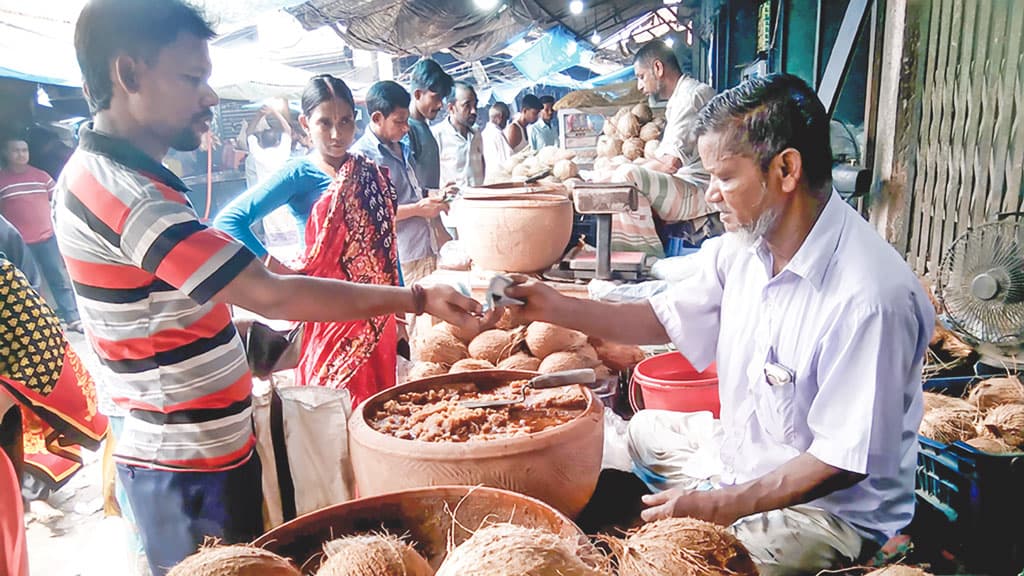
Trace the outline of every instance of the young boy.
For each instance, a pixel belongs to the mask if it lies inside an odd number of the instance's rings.
[[[453,87],[454,82],[451,76],[446,73],[437,62],[431,59],[422,59],[412,69],[410,85],[412,96],[412,104],[410,111],[408,140],[412,157],[413,168],[422,187],[435,189],[440,188],[441,182],[439,168],[439,146],[431,129],[430,122],[436,119]]]
[[[409,147],[401,141],[409,130],[410,96],[400,85],[392,81],[384,81],[373,84],[366,95],[366,106],[370,116],[370,123],[365,133],[349,150],[354,153],[362,154],[388,170],[391,181],[395,187],[399,206],[396,215],[399,259],[404,282],[408,286],[433,272],[436,265],[437,246],[433,234],[434,220],[449,209],[442,199],[426,197],[413,168]]]
[[[0,171],[0,214],[17,229],[38,265],[55,301],[58,315],[68,330],[81,332],[81,324],[74,294],[67,279],[64,264],[55,238],[50,204],[56,185],[53,179],[45,172],[30,165],[29,145],[22,136],[6,136],[1,143],[3,154],[3,167]]]

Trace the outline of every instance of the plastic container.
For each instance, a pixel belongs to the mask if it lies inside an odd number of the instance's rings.
[[[971,570],[994,574],[1017,574],[1024,566],[1024,538],[1019,527],[1024,511],[1024,453],[1006,454],[988,454],[961,442],[946,445],[919,435],[918,466],[916,476],[917,513],[914,524],[914,539],[922,538],[950,551]],[[954,396],[962,396],[968,385],[979,378],[965,377],[933,379],[924,383],[924,390],[941,391]]]
[[[714,364],[702,372],[697,371],[680,352],[670,352],[645,359],[634,368],[631,384],[631,399],[635,397],[633,389],[638,387],[642,396],[643,408],[668,410],[684,412],[709,411],[718,419],[720,410],[717,372]],[[641,408],[634,405],[634,410]]]

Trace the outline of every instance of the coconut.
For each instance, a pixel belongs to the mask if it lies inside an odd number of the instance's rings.
[[[636,346],[632,346],[620,344],[596,338],[591,338],[589,342],[596,350],[599,359],[607,366],[614,371],[622,371],[633,367],[645,358],[645,354],[642,349]]]
[[[558,159],[557,155],[559,149],[555,146],[546,146],[537,151],[537,158],[540,163],[541,164],[548,167],[553,167]]]
[[[496,367],[504,370],[515,370],[538,371],[541,363],[540,359],[531,356],[524,352],[519,352],[500,362]]]
[[[645,144],[643,140],[637,137],[632,137],[627,140],[625,140],[622,146],[622,155],[626,157],[628,160],[632,161],[643,156]]]
[[[966,441],[967,444],[981,451],[994,454],[1001,454],[1015,451],[1014,449],[1000,440],[984,436],[980,436]]]
[[[464,343],[467,344],[473,340],[480,332],[479,328],[477,328],[475,324],[468,328],[463,328],[444,322],[437,324],[433,329],[436,330],[446,332],[457,338]]]
[[[667,119],[663,116],[659,116],[652,121],[655,125],[659,127],[660,130],[664,130],[667,125]]]
[[[638,136],[640,131],[641,125],[638,119],[630,113],[624,115],[618,119],[616,126],[620,138],[627,139],[633,138]]]
[[[555,352],[545,357],[537,370],[542,373],[549,373],[561,371],[588,368],[593,368],[601,363],[594,357],[582,354],[575,351],[563,351],[561,352]]]
[[[542,530],[509,524],[497,524],[480,529],[459,546],[450,551],[435,576],[610,576],[611,572],[607,559],[583,539],[563,536]]]
[[[731,574],[741,576],[756,576],[758,571],[748,551],[737,538],[718,525],[690,518],[670,518],[646,524],[623,539],[605,537],[617,561],[619,576],[657,576],[670,574],[674,576],[693,576],[713,574]]]
[[[445,365],[439,363],[429,362],[416,362],[410,370],[408,374],[408,381],[411,381],[446,374],[448,370]]]
[[[909,566],[898,564],[883,567],[869,572],[864,576],[933,576],[932,574],[916,567]]]
[[[631,113],[636,116],[639,122],[643,124],[646,123],[651,122],[653,118],[653,112],[648,104],[643,102],[637,104],[631,109]]]
[[[579,176],[579,167],[571,160],[558,160],[555,164],[552,170],[553,176],[557,179],[563,181]]]
[[[202,548],[196,553],[184,559],[167,573],[167,576],[301,576],[299,570],[288,560],[264,549],[245,545],[236,545],[232,546],[211,546]]]
[[[595,382],[602,382],[606,380],[618,377],[618,374],[613,370],[603,364],[599,364],[593,368],[595,375]]]
[[[492,363],[486,360],[474,358],[467,358],[454,363],[448,373],[458,373],[493,369],[496,367]]]
[[[1024,405],[1018,404],[1007,404],[990,409],[981,424],[981,433],[985,436],[998,439],[1015,449],[1024,449]]]
[[[973,386],[968,396],[968,401],[980,410],[984,412],[1001,405],[1008,404],[1024,404],[1024,387],[1018,378],[1014,377],[999,377],[986,379]]]
[[[658,154],[657,153],[660,146],[660,140],[654,139],[646,142],[644,146],[644,157],[649,159],[653,159],[657,158]]]
[[[611,137],[604,135],[599,137],[596,147],[596,151],[598,156],[610,158],[617,156],[621,153],[622,140],[616,137]]]
[[[975,411],[946,407],[937,407],[925,413],[919,428],[920,435],[945,444],[971,439],[977,435],[974,427]]]
[[[499,329],[492,329],[483,332],[473,339],[468,348],[470,357],[487,361],[493,365],[498,363],[513,354],[518,343],[517,335],[513,332]]]
[[[523,324],[517,322],[511,308],[505,307],[501,316],[496,323],[495,328],[505,330],[509,330]]]
[[[327,542],[324,546],[324,552],[327,557],[317,572],[317,576],[431,576],[433,572],[428,562],[412,546],[393,535],[368,534],[341,538]]]
[[[602,133],[606,136],[613,138],[618,136],[618,131],[616,127],[616,122],[611,119],[606,119],[603,124]]]
[[[924,402],[924,408],[925,412],[938,408],[956,408],[962,410],[967,410],[971,411],[976,410],[974,406],[965,400],[959,398],[931,392],[923,392]]]
[[[445,331],[431,329],[413,341],[414,360],[425,362],[432,362],[450,366],[459,360],[468,357],[469,353],[465,344],[453,335]]]
[[[583,333],[544,322],[533,322],[526,329],[526,344],[533,356],[543,359],[550,354],[555,352],[578,348],[587,342],[587,337]]]
[[[658,126],[652,123],[647,123],[640,129],[639,137],[645,142],[657,140],[661,138],[661,131]]]
[[[606,172],[612,169],[610,158],[603,156],[599,156],[594,160],[593,167],[594,171],[599,172]]]
[[[599,356],[594,346],[592,346],[589,342],[569,351],[591,359],[595,364],[600,363]]]

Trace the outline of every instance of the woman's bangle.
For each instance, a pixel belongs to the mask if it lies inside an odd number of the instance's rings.
[[[413,284],[410,288],[413,296],[414,312],[416,316],[422,315],[425,311],[426,303],[426,292],[423,286],[419,284]]]

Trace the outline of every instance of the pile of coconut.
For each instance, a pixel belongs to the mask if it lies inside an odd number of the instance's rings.
[[[607,172],[620,165],[655,158],[666,123],[664,117],[655,118],[652,110],[647,103],[641,103],[631,107],[623,107],[613,116],[605,121],[602,135],[598,138],[597,149],[597,158],[594,163],[594,170],[598,172]]]
[[[426,559],[407,541],[388,533],[373,533],[349,536],[329,541],[323,545],[324,556],[316,576],[432,576],[434,572]]]
[[[502,163],[499,170],[488,176],[488,184],[500,182],[522,182],[548,172],[547,176],[540,178],[539,183],[560,183],[579,176],[579,169],[575,161],[576,153],[553,146],[547,146],[535,151],[529,147],[513,155],[507,160]]]
[[[301,576],[299,570],[287,559],[261,548],[245,545],[224,546],[214,544],[202,548],[196,553],[186,558],[168,572],[166,576]]]
[[[715,574],[727,574],[737,576],[755,576],[759,573],[749,552],[737,538],[720,526],[707,522],[690,518],[670,518],[646,524],[623,538],[603,537],[611,550],[619,576],[701,576]]]
[[[919,430],[922,436],[943,443],[964,442],[982,451],[998,454],[1024,451],[1024,384],[1015,376],[988,378],[971,387],[966,398],[958,398],[930,392],[924,392],[925,411]]]
[[[412,346],[415,363],[408,373],[408,381],[444,374],[492,369],[521,370],[544,373],[583,368],[594,368],[599,381],[612,377],[618,372],[631,368],[644,359],[644,353],[639,347],[623,345],[589,337],[581,332],[541,322],[534,322],[524,326],[515,326],[506,314],[495,328],[478,333],[467,332],[447,323],[440,323],[417,335]]]

